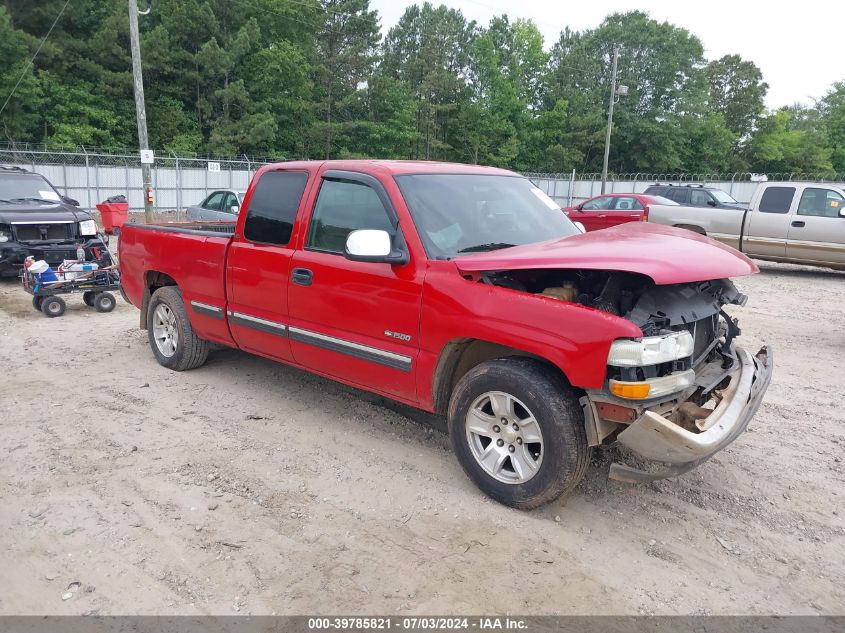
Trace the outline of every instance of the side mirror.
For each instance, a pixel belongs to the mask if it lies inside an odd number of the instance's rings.
[[[347,259],[355,261],[397,264],[404,264],[408,262],[408,254],[402,250],[394,249],[392,243],[390,235],[386,230],[355,230],[348,235],[344,254]]]
[[[711,199],[709,200],[708,200],[707,204],[712,207],[716,207],[717,205],[716,201],[715,201]]]
[[[583,223],[575,221],[574,224],[578,230],[582,233],[586,233],[586,229]]]
[[[239,206],[237,205],[232,205],[230,208],[230,212],[236,215],[240,214],[239,213]]]
[[[80,203],[76,200],[64,195],[60,197],[63,203],[78,207],[80,206]]]
[[[839,211],[839,217],[841,217],[845,218],[845,207],[841,207]]]

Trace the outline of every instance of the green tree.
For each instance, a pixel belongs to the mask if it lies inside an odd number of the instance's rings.
[[[376,62],[377,48],[380,38],[378,12],[369,9],[369,0],[323,0],[323,9],[326,14],[324,22],[317,35],[317,64],[315,68],[315,100],[319,121],[311,128],[316,145],[313,150],[330,159],[335,151],[336,137],[357,124],[362,95],[358,92],[371,76]]]
[[[743,60],[737,55],[728,55],[707,64],[706,73],[709,85],[709,109],[713,112],[721,114],[724,118],[725,124],[739,139],[746,139],[751,133],[765,110],[764,100],[769,86],[763,81],[760,69],[752,62]]]
[[[834,170],[840,173],[845,173],[845,81],[835,83],[828,93],[818,102],[817,106],[821,122],[826,133],[831,151],[831,162]]]
[[[555,100],[564,99],[569,105],[571,139],[584,158],[584,170],[598,171],[601,167],[603,144],[603,123],[609,98],[610,67],[614,49],[619,48],[619,83],[630,86],[628,95],[619,99],[615,109],[614,133],[609,162],[613,171],[673,171],[683,167],[681,119],[686,116],[702,116],[706,111],[707,89],[703,68],[703,47],[700,40],[686,30],[664,22],[659,22],[639,11],[610,15],[595,29],[579,33],[565,30],[552,52],[550,97]]]
[[[0,118],[0,134],[9,141],[31,138],[35,134],[40,121],[39,112],[42,106],[42,96],[39,84],[32,68],[28,66],[31,54],[30,50],[33,39],[13,27],[10,16],[5,7],[0,6],[0,68],[4,69],[0,77],[0,107],[7,104]]]
[[[407,84],[415,96],[417,138],[409,158],[442,159],[452,157],[454,150],[453,142],[463,142],[453,137],[451,128],[456,122],[460,106],[470,98],[467,83],[470,63],[470,53],[476,34],[475,22],[467,22],[462,13],[442,5],[436,8],[426,1],[422,6],[414,5],[407,8],[397,24],[387,34],[383,49],[382,69],[388,77]]]
[[[824,131],[819,124],[817,112],[798,106],[782,108],[761,120],[758,129],[751,139],[747,151],[747,159],[753,170],[768,173],[801,173],[828,172],[832,170],[831,149]]]

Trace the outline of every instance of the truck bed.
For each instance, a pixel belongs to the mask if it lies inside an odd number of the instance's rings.
[[[226,344],[232,344],[222,309],[226,305],[225,286],[225,258],[236,226],[231,223],[200,222],[151,225],[128,224],[124,226],[120,238],[120,261],[123,289],[129,301],[143,310],[150,285],[176,285],[176,279],[181,282],[180,289],[186,306],[191,310],[200,311],[203,316],[194,323],[194,328],[201,337]],[[207,317],[213,307],[214,318]]]

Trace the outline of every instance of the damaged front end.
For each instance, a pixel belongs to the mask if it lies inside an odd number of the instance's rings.
[[[481,274],[480,281],[577,303],[623,317],[639,327],[644,336],[637,339],[618,339],[611,344],[603,389],[587,389],[581,401],[590,446],[617,441],[644,458],[662,465],[647,471],[616,463],[611,466],[610,477],[619,481],[642,482],[677,475],[694,468],[734,441],[745,429],[759,407],[773,373],[772,352],[765,347],[753,355],[735,344],[740,327],[723,309],[728,305],[744,305],[747,299],[728,279],[659,285],[646,276],[628,272],[545,270],[524,270]]]
[[[663,464],[657,471],[646,471],[616,463],[611,466],[610,478],[630,482],[650,481],[683,473],[702,463],[734,441],[745,429],[758,408],[771,380],[773,367],[771,350],[764,347],[754,355],[734,344],[740,332],[737,322],[725,313],[724,305],[744,305],[747,300],[728,279],[653,287],[641,294],[631,310],[622,315],[640,327],[644,335],[643,339],[615,341],[611,346],[605,389],[588,390],[582,404],[591,444],[599,444],[611,437],[645,459]]]

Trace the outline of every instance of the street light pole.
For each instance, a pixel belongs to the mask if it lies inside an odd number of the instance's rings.
[[[141,55],[140,51],[137,0],[128,0],[130,38],[134,85],[134,91],[139,144],[140,150],[149,150],[145,106],[144,89],[142,75]],[[154,222],[151,194],[152,189],[150,164],[142,162],[141,166],[142,170],[145,222],[150,223]]]
[[[608,171],[609,154],[612,126],[613,112],[616,96],[616,88],[618,60],[619,52],[617,47],[613,54],[611,78],[611,86],[608,113],[608,117],[606,135],[601,183],[601,194],[605,194]]]

